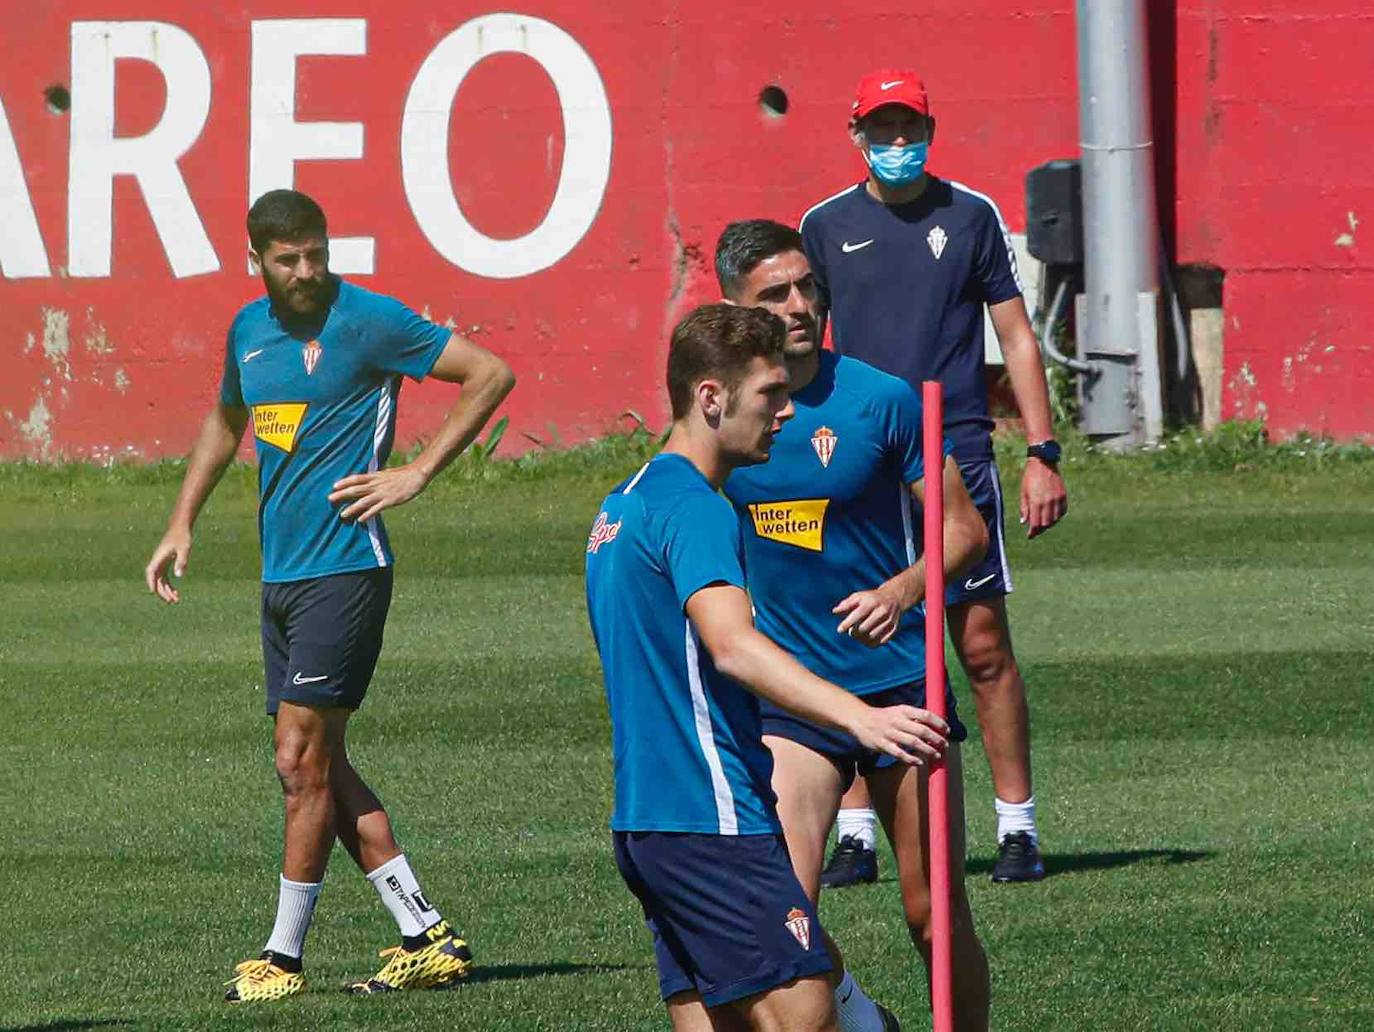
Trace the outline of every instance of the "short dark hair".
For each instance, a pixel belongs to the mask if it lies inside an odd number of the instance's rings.
[[[717,303],[699,306],[679,322],[672,333],[667,366],[667,381],[673,420],[681,419],[690,411],[695,387],[707,378],[720,379],[732,395],[742,381],[752,360],[758,357],[782,360],[787,331],[782,320],[763,309]]]
[[[797,230],[773,220],[754,219],[733,222],[726,226],[719,239],[715,255],[715,269],[720,289],[725,296],[733,297],[740,280],[764,260],[789,251],[804,251],[802,236]]]
[[[314,200],[303,193],[289,189],[279,189],[266,192],[255,201],[249,210],[246,221],[248,234],[254,251],[261,255],[273,241],[293,242],[314,234],[327,236],[327,224],[324,212]]]

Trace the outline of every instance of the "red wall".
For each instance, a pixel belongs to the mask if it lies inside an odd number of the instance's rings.
[[[511,446],[572,441],[626,425],[632,410],[657,427],[666,417],[660,385],[665,332],[690,304],[712,297],[711,252],[720,227],[731,218],[769,216],[789,220],[861,174],[844,132],[849,94],[859,74],[879,65],[914,64],[925,75],[940,125],[931,168],[993,195],[1016,230],[1024,227],[1023,175],[1032,165],[1077,151],[1073,5],[1065,0],[939,0],[847,10],[815,0],[755,14],[716,4],[593,5],[553,0],[522,5],[520,13],[561,27],[593,63],[608,97],[613,139],[604,192],[594,183],[558,219],[591,219],[589,230],[552,266],[511,278],[493,278],[444,258],[403,188],[401,128],[409,91],[425,59],[449,33],[492,8],[399,1],[245,0],[231,17],[168,0],[123,3],[65,0],[0,14],[9,56],[0,66],[0,93],[12,140],[0,130],[0,212],[31,202],[49,274],[18,276],[20,232],[5,226],[0,284],[0,455],[101,457],[184,453],[214,392],[228,319],[259,287],[246,270],[242,221],[249,195],[252,21],[285,18],[365,18],[365,55],[301,57],[297,69],[296,120],[362,123],[362,157],[298,162],[293,184],[317,196],[331,217],[331,234],[375,238],[374,274],[350,276],[453,323],[510,360],[521,382],[508,404]],[[1360,258],[1361,189],[1371,178],[1360,147],[1374,127],[1373,103],[1347,80],[1374,57],[1374,22],[1353,1],[1151,3],[1164,220],[1180,261],[1214,263],[1225,270],[1227,414],[1265,413],[1277,430],[1307,426],[1346,436],[1374,433],[1368,337],[1355,327],[1374,313],[1370,260]],[[76,275],[68,224],[71,113],[49,111],[43,89],[73,82],[71,23],[134,18],[171,22],[193,36],[209,68],[211,95],[207,121],[177,164],[217,268],[177,277],[135,179],[115,177],[110,275]],[[452,192],[468,220],[487,238],[520,238],[542,222],[555,193],[566,144],[554,81],[528,55],[500,52],[477,63],[456,94],[448,143]],[[159,123],[168,98],[161,76],[147,60],[119,60],[115,80],[116,137],[138,137]],[[408,387],[400,431],[403,442],[435,425],[452,396],[441,386]],[[755,98],[770,83],[788,92],[787,116],[766,118]],[[22,189],[4,172],[11,143],[23,165]],[[189,104],[180,78],[172,102]]]
[[[1374,11],[1357,0],[1195,0],[1177,5],[1176,225],[1179,261],[1211,263],[1225,270],[1225,415],[1264,418],[1279,432],[1307,428],[1341,437],[1374,437],[1374,251],[1366,240],[1374,225],[1362,225],[1374,212],[1374,168],[1366,158],[1374,128],[1374,100],[1361,80],[1374,65]]]

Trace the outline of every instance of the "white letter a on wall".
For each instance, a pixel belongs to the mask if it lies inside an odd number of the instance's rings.
[[[209,67],[202,49],[186,31],[170,23],[134,21],[71,23],[72,96],[68,218],[70,276],[107,277],[111,272],[113,177],[124,173],[136,178],[175,276],[183,277],[216,271],[220,265],[176,163],[200,136],[210,109],[211,83]],[[157,124],[143,136],[115,138],[115,62],[123,57],[154,63],[166,81],[167,104]]]

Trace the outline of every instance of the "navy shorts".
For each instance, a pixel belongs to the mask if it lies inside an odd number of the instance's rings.
[[[1003,498],[996,463],[990,459],[959,462],[966,487],[988,529],[988,547],[983,559],[957,581],[946,585],[946,605],[951,606],[1011,594],[1013,587],[1005,547]]]
[[[856,738],[848,733],[804,720],[761,700],[762,733],[797,742],[828,759],[840,771],[846,791],[857,776],[864,776],[901,762],[886,753],[865,748]],[[925,681],[921,681],[861,696],[869,706],[880,707],[904,704],[925,708]],[[958,717],[956,701],[951,691],[946,689],[946,719],[951,729],[950,740],[960,742],[967,740],[967,730]]]
[[[640,901],[654,942],[663,1000],[694,989],[708,1007],[715,1007],[787,984],[791,980],[827,973],[832,969],[816,911],[797,881],[782,835],[729,835],[618,831],[613,833],[616,863],[627,885]]]
[[[281,700],[312,707],[356,709],[361,704],[374,671],[382,645],[384,628],[392,592],[392,569],[388,567],[282,583],[263,583],[261,625],[268,715],[276,714]]]

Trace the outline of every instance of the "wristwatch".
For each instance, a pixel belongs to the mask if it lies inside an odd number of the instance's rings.
[[[1048,439],[1041,442],[1029,445],[1026,451],[1027,457],[1038,459],[1050,466],[1057,466],[1061,459],[1062,449],[1059,443],[1053,439]]]

